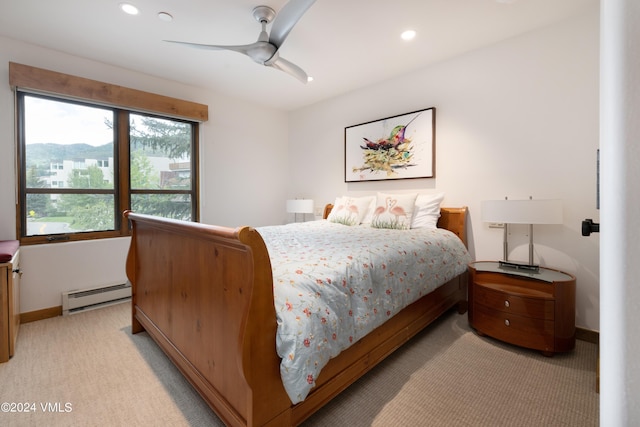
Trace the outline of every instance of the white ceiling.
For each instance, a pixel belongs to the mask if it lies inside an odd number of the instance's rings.
[[[234,52],[203,50],[162,42],[168,39],[210,44],[248,44],[257,40],[261,25],[250,15],[254,7],[263,4],[279,10],[288,0],[129,0],[142,11],[138,16],[125,15],[119,7],[120,0],[0,0],[0,35],[152,75],[201,87],[284,110],[291,110],[359,88],[392,78],[446,59],[553,23],[598,7],[598,0],[317,0],[292,31],[280,51],[281,56],[303,68],[315,81],[305,85],[287,74],[255,63],[246,56]],[[411,43],[400,40],[400,33],[407,28],[417,30],[417,36]],[[161,11],[171,13],[173,22],[164,22],[156,16]]]

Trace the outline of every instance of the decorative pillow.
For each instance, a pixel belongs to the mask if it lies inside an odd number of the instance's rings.
[[[373,213],[375,209],[376,205],[377,197],[375,196],[365,196],[367,197],[363,197],[363,199],[368,199],[369,201],[369,206],[366,214],[362,221],[362,224],[365,224],[370,225],[371,222],[373,217]]]
[[[333,221],[338,215],[341,210],[344,209],[344,203],[343,201],[344,197],[337,197],[333,203],[333,207],[327,218],[328,221]]]
[[[371,197],[355,198],[356,197],[343,196],[336,199],[332,210],[327,219],[332,222],[338,223],[350,226],[359,225],[367,213],[371,201]]]
[[[376,207],[374,211],[371,226],[375,228],[402,229],[409,229],[411,224],[415,202],[417,197],[417,193],[407,194],[394,194],[378,193],[377,198]]]
[[[437,228],[437,222],[440,216],[440,205],[445,195],[444,193],[436,193],[432,194],[419,194],[416,199],[414,212],[411,225],[411,228],[429,228],[433,229]]]

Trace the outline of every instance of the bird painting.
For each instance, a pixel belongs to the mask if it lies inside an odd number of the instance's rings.
[[[412,161],[413,156],[412,152],[411,139],[406,136],[406,132],[409,125],[420,116],[420,112],[404,125],[398,125],[393,128],[387,137],[381,138],[374,141],[366,137],[362,137],[364,142],[360,147],[363,151],[363,157],[364,163],[362,166],[353,168],[353,172],[363,171],[368,170],[373,172],[382,171],[387,173],[387,176],[392,176],[397,169],[413,166]]]
[[[362,149],[384,150],[388,150],[392,148],[397,149],[399,145],[405,142],[405,133],[406,129],[414,120],[420,116],[420,114],[418,114],[407,123],[408,124],[395,126],[392,130],[388,138],[381,138],[374,142],[365,137],[362,138],[365,142],[365,146],[361,146]]]

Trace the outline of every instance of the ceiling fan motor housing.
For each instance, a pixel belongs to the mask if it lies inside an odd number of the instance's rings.
[[[275,18],[276,14],[275,10],[270,7],[266,6],[258,6],[253,9],[252,15],[260,23],[264,22],[269,23]]]

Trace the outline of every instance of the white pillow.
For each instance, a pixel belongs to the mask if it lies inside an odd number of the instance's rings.
[[[376,206],[373,215],[371,226],[375,228],[402,229],[409,229],[412,221],[417,193],[405,194],[396,194],[378,193],[377,197]]]
[[[416,199],[415,204],[415,208],[411,224],[411,228],[429,228],[433,229],[437,228],[437,222],[440,216],[440,205],[445,195],[444,193],[435,193],[433,194],[419,194]]]
[[[363,197],[363,199],[368,199],[369,201],[369,206],[366,214],[362,221],[362,224],[367,224],[368,226],[371,222],[373,217],[373,213],[375,209],[376,205],[377,197],[375,196],[366,196],[368,197]]]
[[[327,219],[329,221],[346,225],[351,226],[360,224],[367,213],[372,199],[369,197],[358,198],[346,196],[336,198],[334,206]]]

